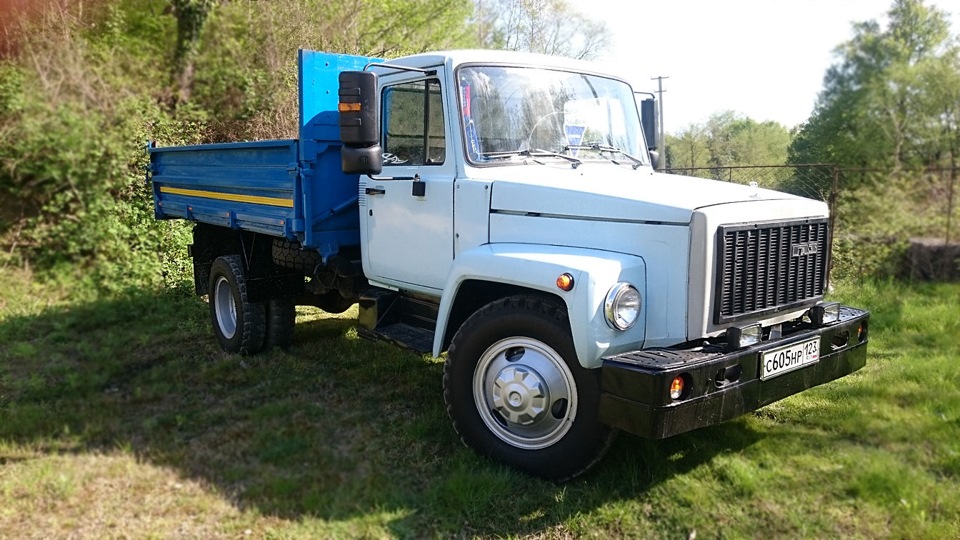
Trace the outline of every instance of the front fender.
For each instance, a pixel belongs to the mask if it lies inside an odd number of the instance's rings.
[[[642,306],[638,321],[633,327],[623,332],[612,329],[606,322],[604,314],[604,302],[611,287],[618,282],[625,281],[636,287],[645,301],[647,295],[645,262],[641,257],[606,251],[545,245],[504,243],[483,245],[458,254],[450,272],[441,297],[433,348],[433,356],[439,356],[443,346],[445,333],[455,301],[462,285],[468,281],[474,280],[511,285],[544,292],[561,297],[566,305],[573,340],[580,365],[589,368],[600,367],[602,356],[642,348],[645,337],[646,305]],[[574,288],[570,291],[563,291],[556,286],[557,277],[564,273],[570,273],[574,278]]]

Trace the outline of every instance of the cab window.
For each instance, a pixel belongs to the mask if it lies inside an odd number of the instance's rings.
[[[446,150],[442,103],[439,80],[429,79],[386,87],[383,91],[382,100],[383,104],[384,132],[382,137],[384,154],[384,166],[401,165],[405,166],[438,165],[444,163]]]

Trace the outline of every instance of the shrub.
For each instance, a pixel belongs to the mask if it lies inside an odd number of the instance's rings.
[[[173,114],[156,99],[160,82],[167,79],[155,57],[162,52],[155,46],[137,47],[122,29],[139,23],[114,5],[92,21],[66,10],[53,11],[34,24],[22,22],[20,54],[0,67],[0,192],[6,202],[3,206],[4,240],[17,262],[39,269],[42,275],[75,278],[100,290],[118,290],[134,284],[140,286],[178,283],[188,276],[185,246],[190,227],[184,223],[153,221],[151,190],[146,185],[146,140],[157,137],[177,145],[198,140],[204,128],[204,114],[188,107]]]

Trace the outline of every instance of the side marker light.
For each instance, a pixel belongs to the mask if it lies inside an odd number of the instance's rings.
[[[556,282],[556,286],[560,289],[564,291],[569,291],[573,289],[574,285],[574,279],[572,275],[568,273],[564,273],[557,277]]]

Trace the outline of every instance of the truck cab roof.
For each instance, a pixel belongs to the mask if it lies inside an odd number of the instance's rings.
[[[464,49],[426,52],[387,60],[386,64],[414,67],[424,69],[443,65],[449,68],[454,68],[466,64],[491,64],[521,66],[528,66],[542,68],[554,68],[591,74],[622,80],[622,78],[612,74],[597,63],[587,61],[541,54],[514,51],[494,50]]]

